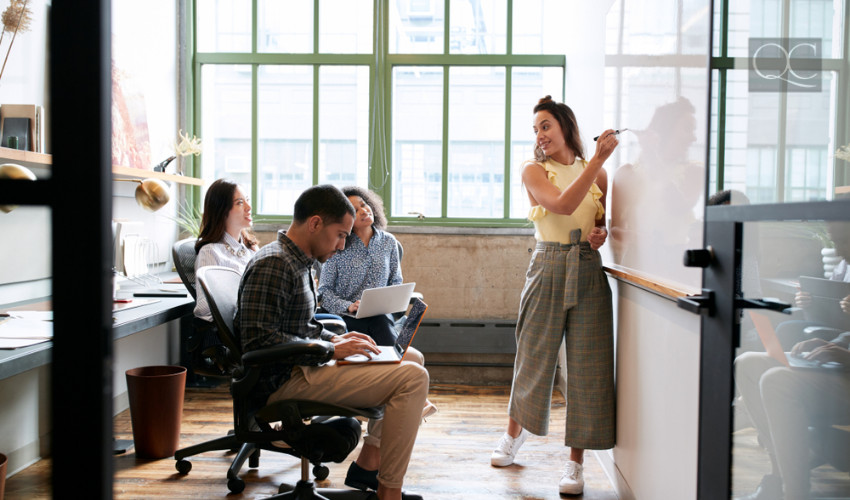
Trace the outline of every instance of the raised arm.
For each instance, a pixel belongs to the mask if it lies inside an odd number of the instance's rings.
[[[522,170],[522,179],[531,199],[532,205],[540,205],[554,213],[566,215],[571,215],[582,201],[601,172],[604,163],[619,143],[611,129],[604,131],[597,143],[596,152],[580,175],[565,189],[561,191],[548,180],[547,173],[541,164],[532,162],[525,165]],[[607,176],[604,176],[605,182],[607,191]]]

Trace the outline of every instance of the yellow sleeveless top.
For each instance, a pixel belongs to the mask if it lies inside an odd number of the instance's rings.
[[[596,220],[603,217],[605,210],[600,200],[603,194],[597,185],[593,183],[591,188],[575,211],[570,215],[555,214],[540,205],[534,206],[529,211],[528,219],[534,223],[536,231],[535,235],[536,241],[547,242],[558,242],[564,244],[570,244],[570,232],[575,229],[581,229],[581,241],[587,241],[587,236],[595,224]],[[586,161],[578,158],[572,165],[563,165],[551,159],[539,164],[546,170],[549,181],[562,191],[570,185],[580,174],[586,166]]]

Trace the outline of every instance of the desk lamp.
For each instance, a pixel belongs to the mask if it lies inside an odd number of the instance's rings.
[[[135,191],[135,197],[138,204],[143,208],[154,213],[170,201],[169,189],[168,185],[163,181],[153,178],[148,178],[143,180],[137,179],[115,179],[116,181],[135,182],[139,183]]]
[[[37,178],[33,172],[27,168],[16,164],[7,163],[0,165],[0,179],[36,180]],[[5,213],[9,213],[19,205],[0,205],[0,210]]]

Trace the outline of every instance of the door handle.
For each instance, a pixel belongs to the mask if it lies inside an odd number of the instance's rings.
[[[765,297],[767,298],[738,298],[735,302],[735,307],[738,309],[766,309],[779,312],[786,314],[791,314],[791,304],[785,303],[775,298]]]
[[[714,258],[714,249],[709,245],[706,249],[692,249],[684,251],[683,260],[684,267],[693,267],[706,268],[710,265]]]
[[[678,307],[699,315],[713,315],[715,309],[714,292],[711,290],[703,289],[701,295],[680,297],[677,300]]]

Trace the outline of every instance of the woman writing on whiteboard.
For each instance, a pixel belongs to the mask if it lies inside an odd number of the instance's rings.
[[[397,336],[391,315],[381,315],[358,319],[354,317],[360,304],[360,297],[365,289],[401,284],[403,280],[401,270],[398,243],[394,236],[386,231],[386,218],[381,198],[372,191],[353,186],[341,189],[355,207],[356,215],[352,231],[347,240],[344,250],[330,258],[322,267],[319,282],[322,308],[330,313],[342,315],[348,330],[369,334],[378,345],[394,345]]]
[[[535,159],[524,163],[521,176],[532,207],[528,217],[535,224],[537,244],[530,263],[521,297],[517,328],[517,350],[509,409],[508,427],[491,456],[491,465],[509,466],[529,434],[544,435],[548,433],[549,412],[560,344],[565,342],[567,357],[567,413],[565,443],[571,449],[558,490],[565,494],[581,494],[584,486],[582,468],[584,449],[609,449],[615,445],[615,405],[613,359],[613,318],[611,294],[598,249],[608,237],[604,224],[607,177],[602,165],[618,145],[615,131],[607,130],[599,136],[594,156],[586,162],[575,116],[569,107],[546,96],[534,107]]]

